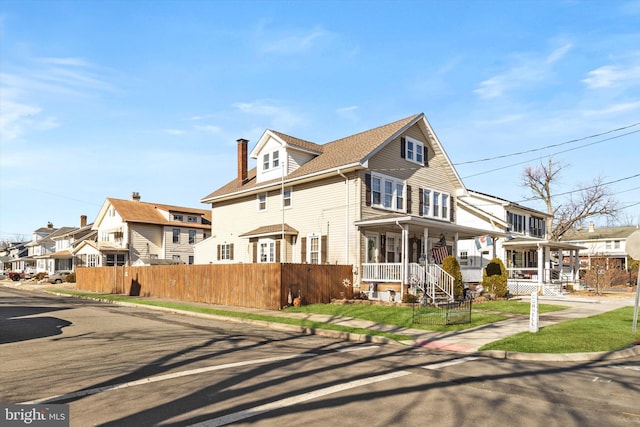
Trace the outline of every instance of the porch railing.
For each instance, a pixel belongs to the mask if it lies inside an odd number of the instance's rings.
[[[423,291],[428,298],[435,299],[439,293],[446,295],[447,300],[454,301],[454,283],[455,279],[437,264],[428,264],[424,266],[416,263],[409,263],[409,283],[415,285]],[[363,276],[362,280],[368,282],[393,282],[404,283],[404,278],[402,263],[366,263],[362,265]]]
[[[363,280],[374,282],[397,282],[402,283],[403,281],[402,263],[367,263],[362,265],[363,273]]]

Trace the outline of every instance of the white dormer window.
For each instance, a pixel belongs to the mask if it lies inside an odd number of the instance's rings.
[[[425,147],[424,143],[409,137],[404,137],[403,140],[404,142],[403,147],[404,149],[403,156],[406,160],[423,165],[425,164],[424,160],[425,151]]]
[[[276,150],[270,153],[263,154],[263,163],[262,161],[263,171],[273,170],[280,167],[279,151]]]

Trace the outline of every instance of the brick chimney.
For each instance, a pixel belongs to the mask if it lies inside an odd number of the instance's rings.
[[[132,192],[131,199],[133,201],[137,201],[138,203],[141,199],[141,197],[139,193],[137,192]]]
[[[595,224],[593,223],[589,223],[588,233],[589,231],[589,233],[593,233],[595,230]]]
[[[242,138],[237,140],[238,152],[238,157],[237,161],[238,167],[238,182],[242,184],[245,182],[248,176],[248,140]]]
[[[85,227],[87,224],[87,216],[85,215],[81,215],[80,218],[80,227]]]

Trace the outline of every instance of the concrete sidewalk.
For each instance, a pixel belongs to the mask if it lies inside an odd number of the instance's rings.
[[[195,303],[185,303],[190,305],[213,308],[228,311],[252,313],[270,316],[296,318],[357,328],[388,332],[411,336],[411,340],[400,342],[404,345],[467,354],[472,353],[489,357],[519,360],[562,361],[582,361],[627,358],[640,355],[640,345],[613,352],[550,354],[517,353],[501,351],[478,351],[484,345],[529,330],[529,315],[514,315],[505,320],[457,332],[437,332],[377,323],[365,320],[346,317],[256,309]],[[627,306],[634,306],[636,294],[618,295],[614,298],[604,297],[600,298],[540,297],[538,302],[568,306],[568,309],[539,315],[539,326],[543,327],[568,320],[592,316]],[[221,320],[248,323],[280,329],[314,334],[347,340],[388,343],[396,342],[383,337],[348,333],[328,330],[306,328],[297,326],[220,316],[205,315],[191,312],[123,302],[122,305],[130,305],[200,317],[213,317]],[[39,291],[59,289],[60,285],[37,284],[21,282],[10,282],[2,281],[2,285],[12,288]],[[522,301],[529,301],[530,297],[522,297]],[[76,288],[72,285],[65,285],[72,290]]]

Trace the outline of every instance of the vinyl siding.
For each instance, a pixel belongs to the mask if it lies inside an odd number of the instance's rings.
[[[146,260],[152,255],[156,255],[160,258],[163,258],[163,247],[162,243],[163,237],[163,226],[142,224],[130,224],[131,244],[131,263],[135,263],[140,258]]]
[[[411,187],[412,215],[419,216],[419,188],[425,188],[450,193],[450,208],[456,209],[454,198],[459,184],[447,161],[442,152],[434,150],[433,146],[417,125],[412,127],[404,134],[424,143],[428,150],[429,166],[422,166],[414,162],[401,158],[401,137],[397,138],[388,144],[369,160],[369,171],[360,173],[362,185],[362,195],[361,199],[363,219],[395,212],[394,211],[366,205],[365,173],[380,174],[403,180]],[[409,198],[407,194],[405,198],[405,213],[406,211],[406,203]]]
[[[335,263],[355,263],[356,255],[353,250],[357,232],[356,227],[350,224],[349,233],[351,250],[349,255],[350,261],[346,260],[346,188],[344,179],[337,175],[321,181],[292,186],[292,207],[284,210],[284,216],[281,207],[281,194],[279,189],[268,192],[267,203],[267,211],[257,211],[257,201],[255,195],[227,202],[221,202],[214,204],[212,212],[213,216],[213,233],[216,246],[221,243],[234,243],[236,249],[234,262],[252,262],[253,254],[249,239],[238,236],[262,226],[280,224],[284,222],[298,231],[296,242],[290,249],[285,246],[288,255],[285,262],[305,262],[302,258],[302,238],[306,238],[309,234],[318,233],[327,237],[327,258],[322,262]],[[350,179],[349,223],[353,224],[357,210],[356,202],[359,193],[354,181]],[[216,257],[213,253],[210,259]]]
[[[170,226],[166,226],[164,231],[165,251],[164,259],[173,259],[173,255],[180,255],[180,263],[188,263],[189,259],[189,256],[194,255],[194,245],[203,240],[203,230],[186,227],[188,223],[179,223],[179,222]],[[179,244],[173,243],[173,229],[175,228],[180,230]],[[191,230],[195,231],[195,244],[189,244],[189,231]]]

